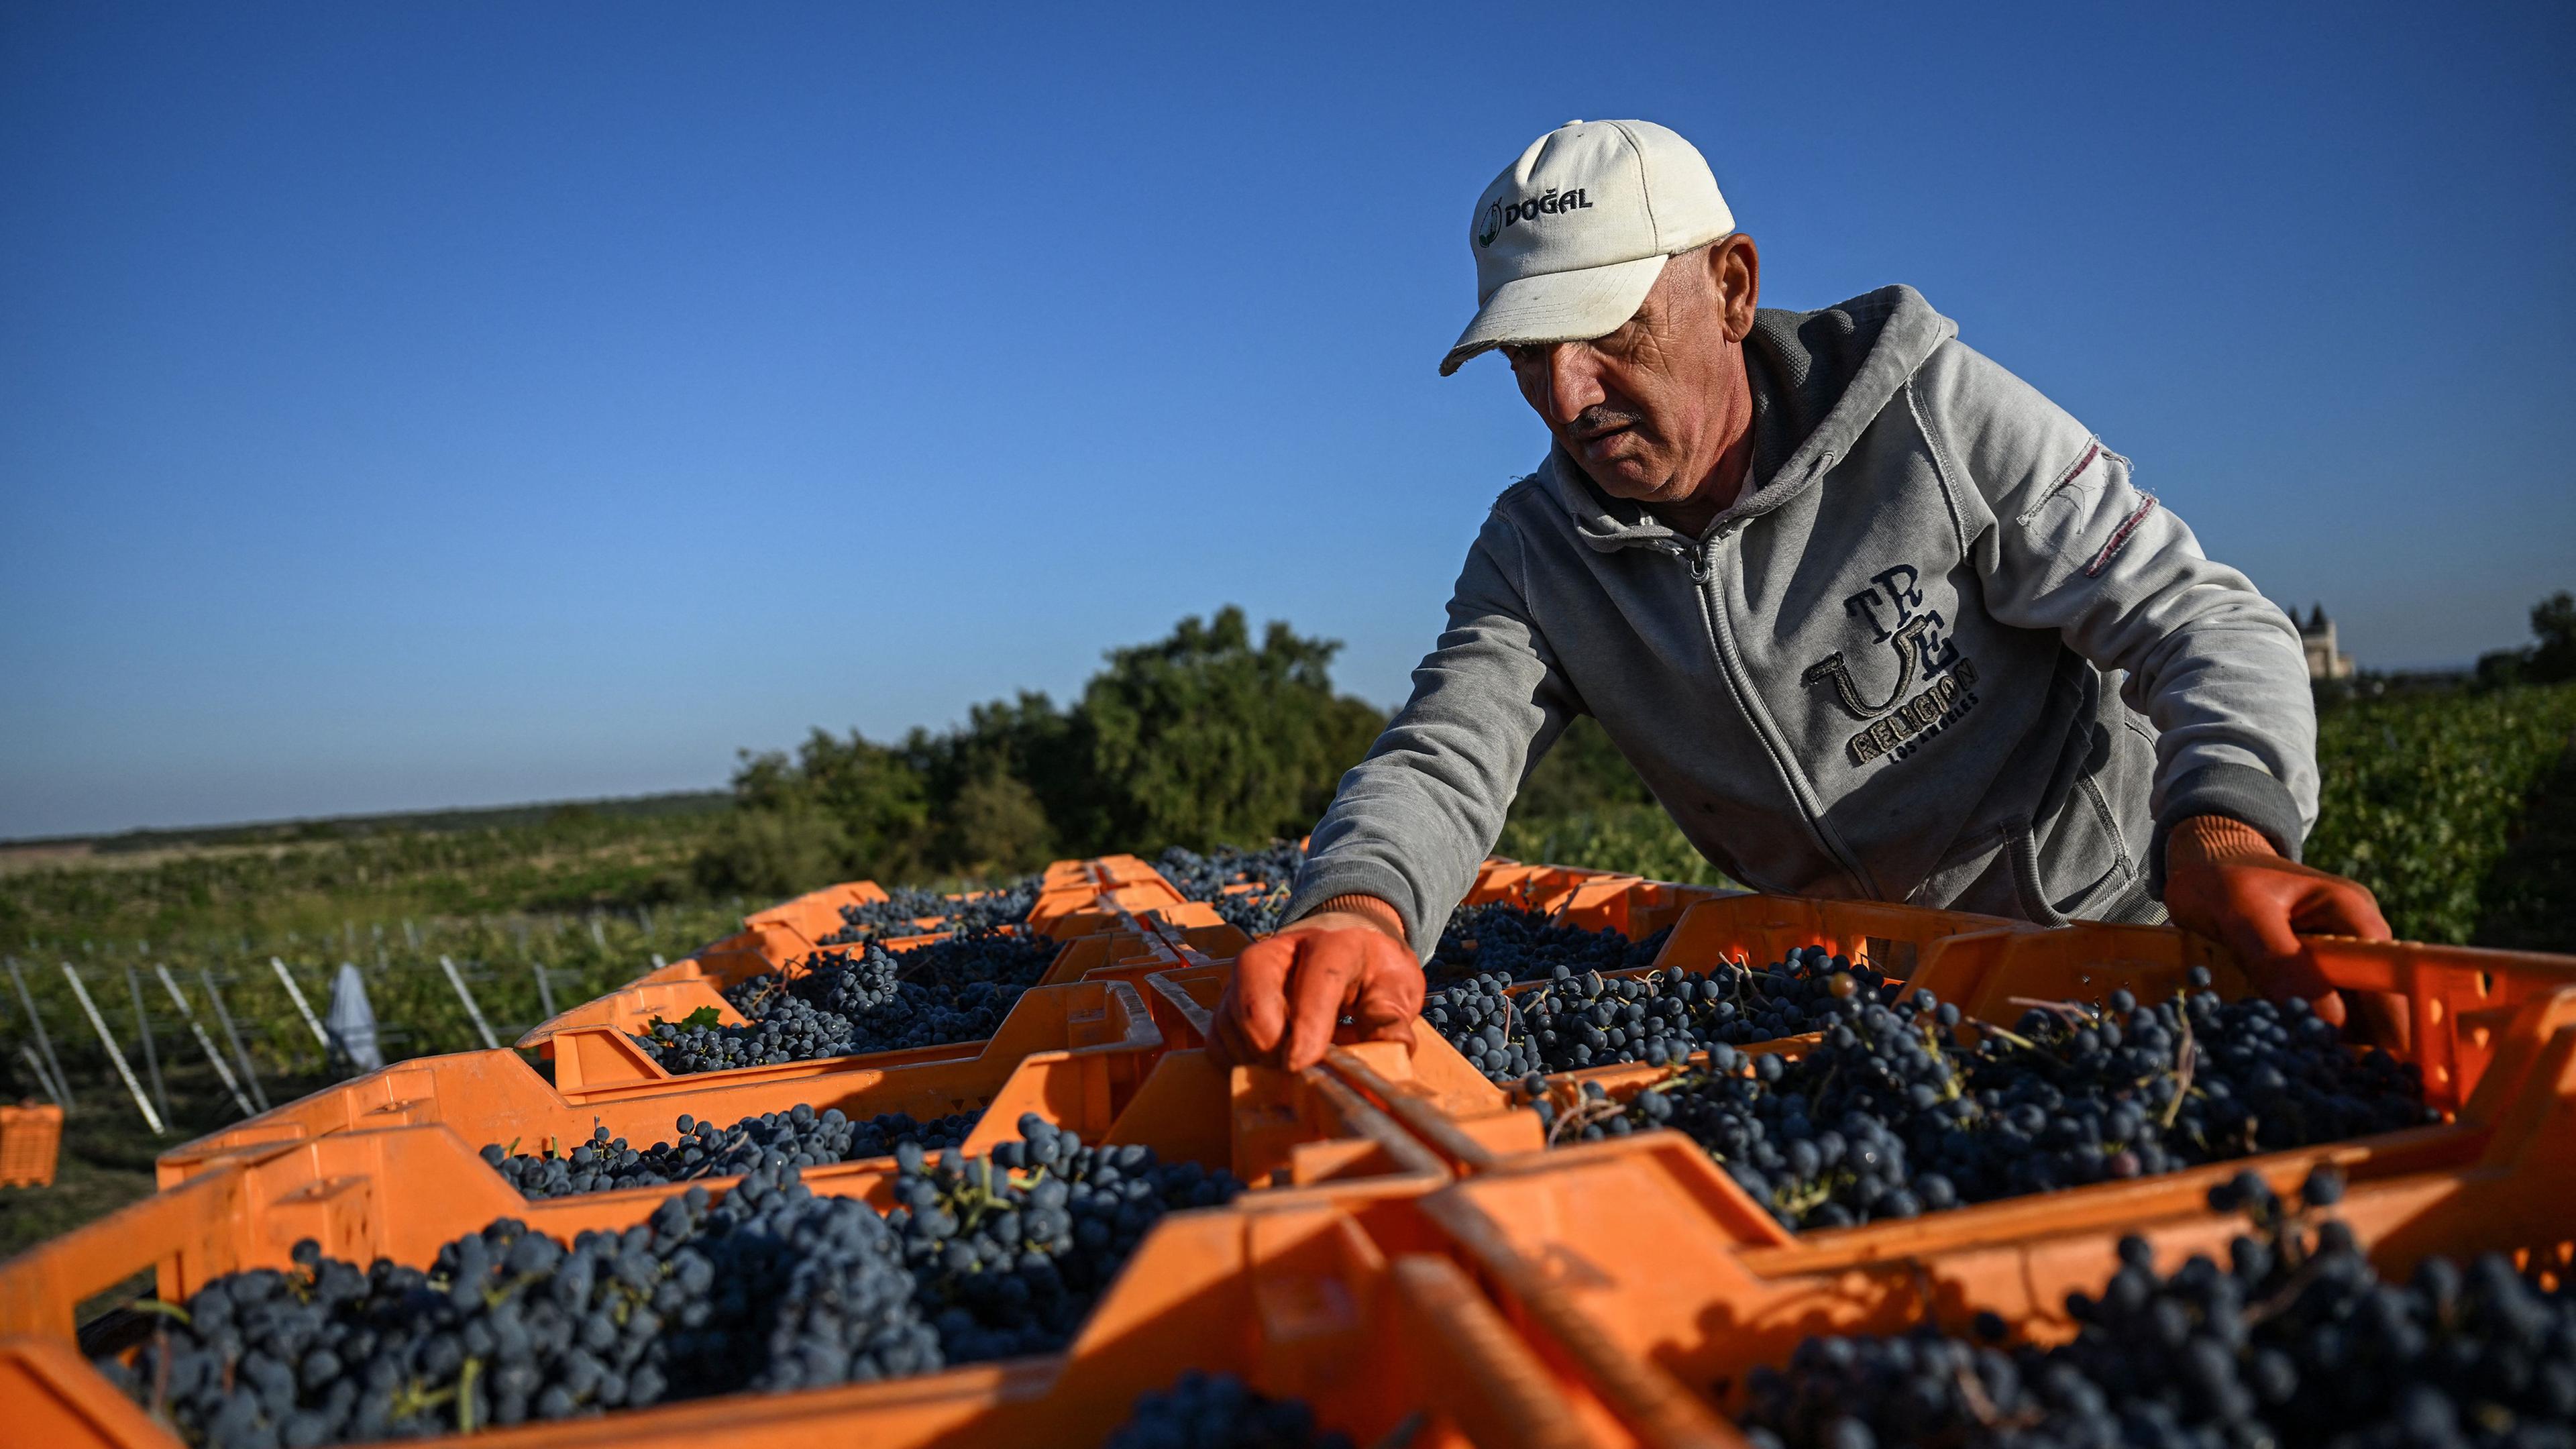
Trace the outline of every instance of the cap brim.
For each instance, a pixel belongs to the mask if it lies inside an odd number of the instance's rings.
[[[1439,366],[1441,375],[1452,375],[1467,359],[1498,346],[1588,340],[1614,331],[1633,316],[1657,280],[1668,258],[1660,255],[1593,268],[1525,277],[1504,283],[1486,301]]]

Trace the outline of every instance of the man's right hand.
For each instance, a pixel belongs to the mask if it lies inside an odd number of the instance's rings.
[[[1209,1048],[1226,1065],[1262,1065],[1297,1071],[1319,1063],[1334,1040],[1392,1040],[1410,1043],[1426,990],[1423,971],[1410,946],[1371,914],[1357,911],[1320,911],[1245,949],[1216,1011]]]

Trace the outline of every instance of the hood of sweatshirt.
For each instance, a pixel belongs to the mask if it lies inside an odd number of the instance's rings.
[[[1744,345],[1753,399],[1754,460],[1744,492],[1709,526],[1769,512],[1811,487],[1845,453],[1938,346],[1956,335],[1957,327],[1912,288],[1899,283],[1815,312],[1760,309]],[[1692,541],[1660,521],[1641,504],[1607,495],[1562,449],[1552,449],[1543,471],[1548,485],[1586,545],[1603,552],[1637,546],[1677,552]]]

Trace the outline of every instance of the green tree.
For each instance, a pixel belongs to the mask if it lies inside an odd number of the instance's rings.
[[[691,864],[690,877],[707,898],[734,895],[756,900],[779,899],[819,888],[848,877],[848,841],[838,822],[801,801],[788,808],[732,810],[713,827]]]
[[[902,751],[920,775],[939,826],[933,841],[933,864],[946,871],[980,875],[1034,857],[1037,864],[1086,813],[1090,793],[1087,761],[1076,721],[1041,692],[1023,692],[1015,698],[971,707],[966,727],[936,734],[916,728],[907,739]],[[977,821],[970,829],[958,816],[962,810]]]
[[[997,769],[967,782],[944,810],[937,845],[938,858],[944,867],[965,876],[986,877],[1021,874],[1044,865],[1054,854],[1054,835],[1050,820],[1034,789],[1018,777]]]
[[[2556,683],[2576,680],[2576,596],[2562,590],[2532,607],[2530,621],[2538,642],[2532,647],[2524,670],[2527,681],[2537,683]]]
[[[2520,684],[2549,684],[2576,681],[2576,597],[2564,589],[2533,605],[2529,616],[2536,643],[2486,653],[2477,660],[2474,680],[2483,689],[2504,689]]]
[[[1080,833],[1089,846],[1146,852],[1177,844],[1197,849],[1302,834],[1328,805],[1340,774],[1359,760],[1386,722],[1367,702],[1333,693],[1328,668],[1339,642],[1298,637],[1284,622],[1272,621],[1255,647],[1243,611],[1230,605],[1208,620],[1184,618],[1169,638],[1108,653],[1109,667],[1088,682],[1075,725],[1087,746],[1090,797]]]
[[[932,799],[923,771],[905,751],[874,744],[854,730],[845,739],[816,728],[791,760],[782,752],[745,753],[733,781],[737,811],[765,817],[817,817],[791,827],[800,851],[819,850],[825,841],[838,840],[838,866],[845,871],[904,880],[921,872],[929,854]],[[735,833],[729,841],[771,840],[769,835]]]
[[[1528,776],[1513,803],[1511,819],[1522,820],[1563,817],[1620,807],[1653,805],[1651,793],[1599,723],[1589,715],[1576,717]]]
[[[734,779],[734,817],[715,832],[691,872],[705,889],[774,894],[859,875],[892,882],[1016,873],[1059,853],[1082,854],[1255,842],[1303,832],[1327,805],[1340,774],[1359,759],[1385,722],[1375,707],[1332,691],[1328,664],[1339,646],[1272,622],[1256,647],[1241,609],[1227,607],[1209,620],[1187,618],[1164,640],[1114,651],[1070,711],[1031,691],[972,708],[965,725],[940,732],[917,727],[892,746],[817,730],[795,752],[746,753]]]

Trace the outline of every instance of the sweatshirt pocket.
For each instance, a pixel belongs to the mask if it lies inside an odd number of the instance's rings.
[[[2079,919],[2137,921],[2153,904],[2115,828],[2104,829],[2080,793],[2051,834],[2047,856],[2043,860],[2037,834],[2027,822],[2015,822],[2007,844],[2018,899],[2024,918],[2047,927],[2063,926]]]

